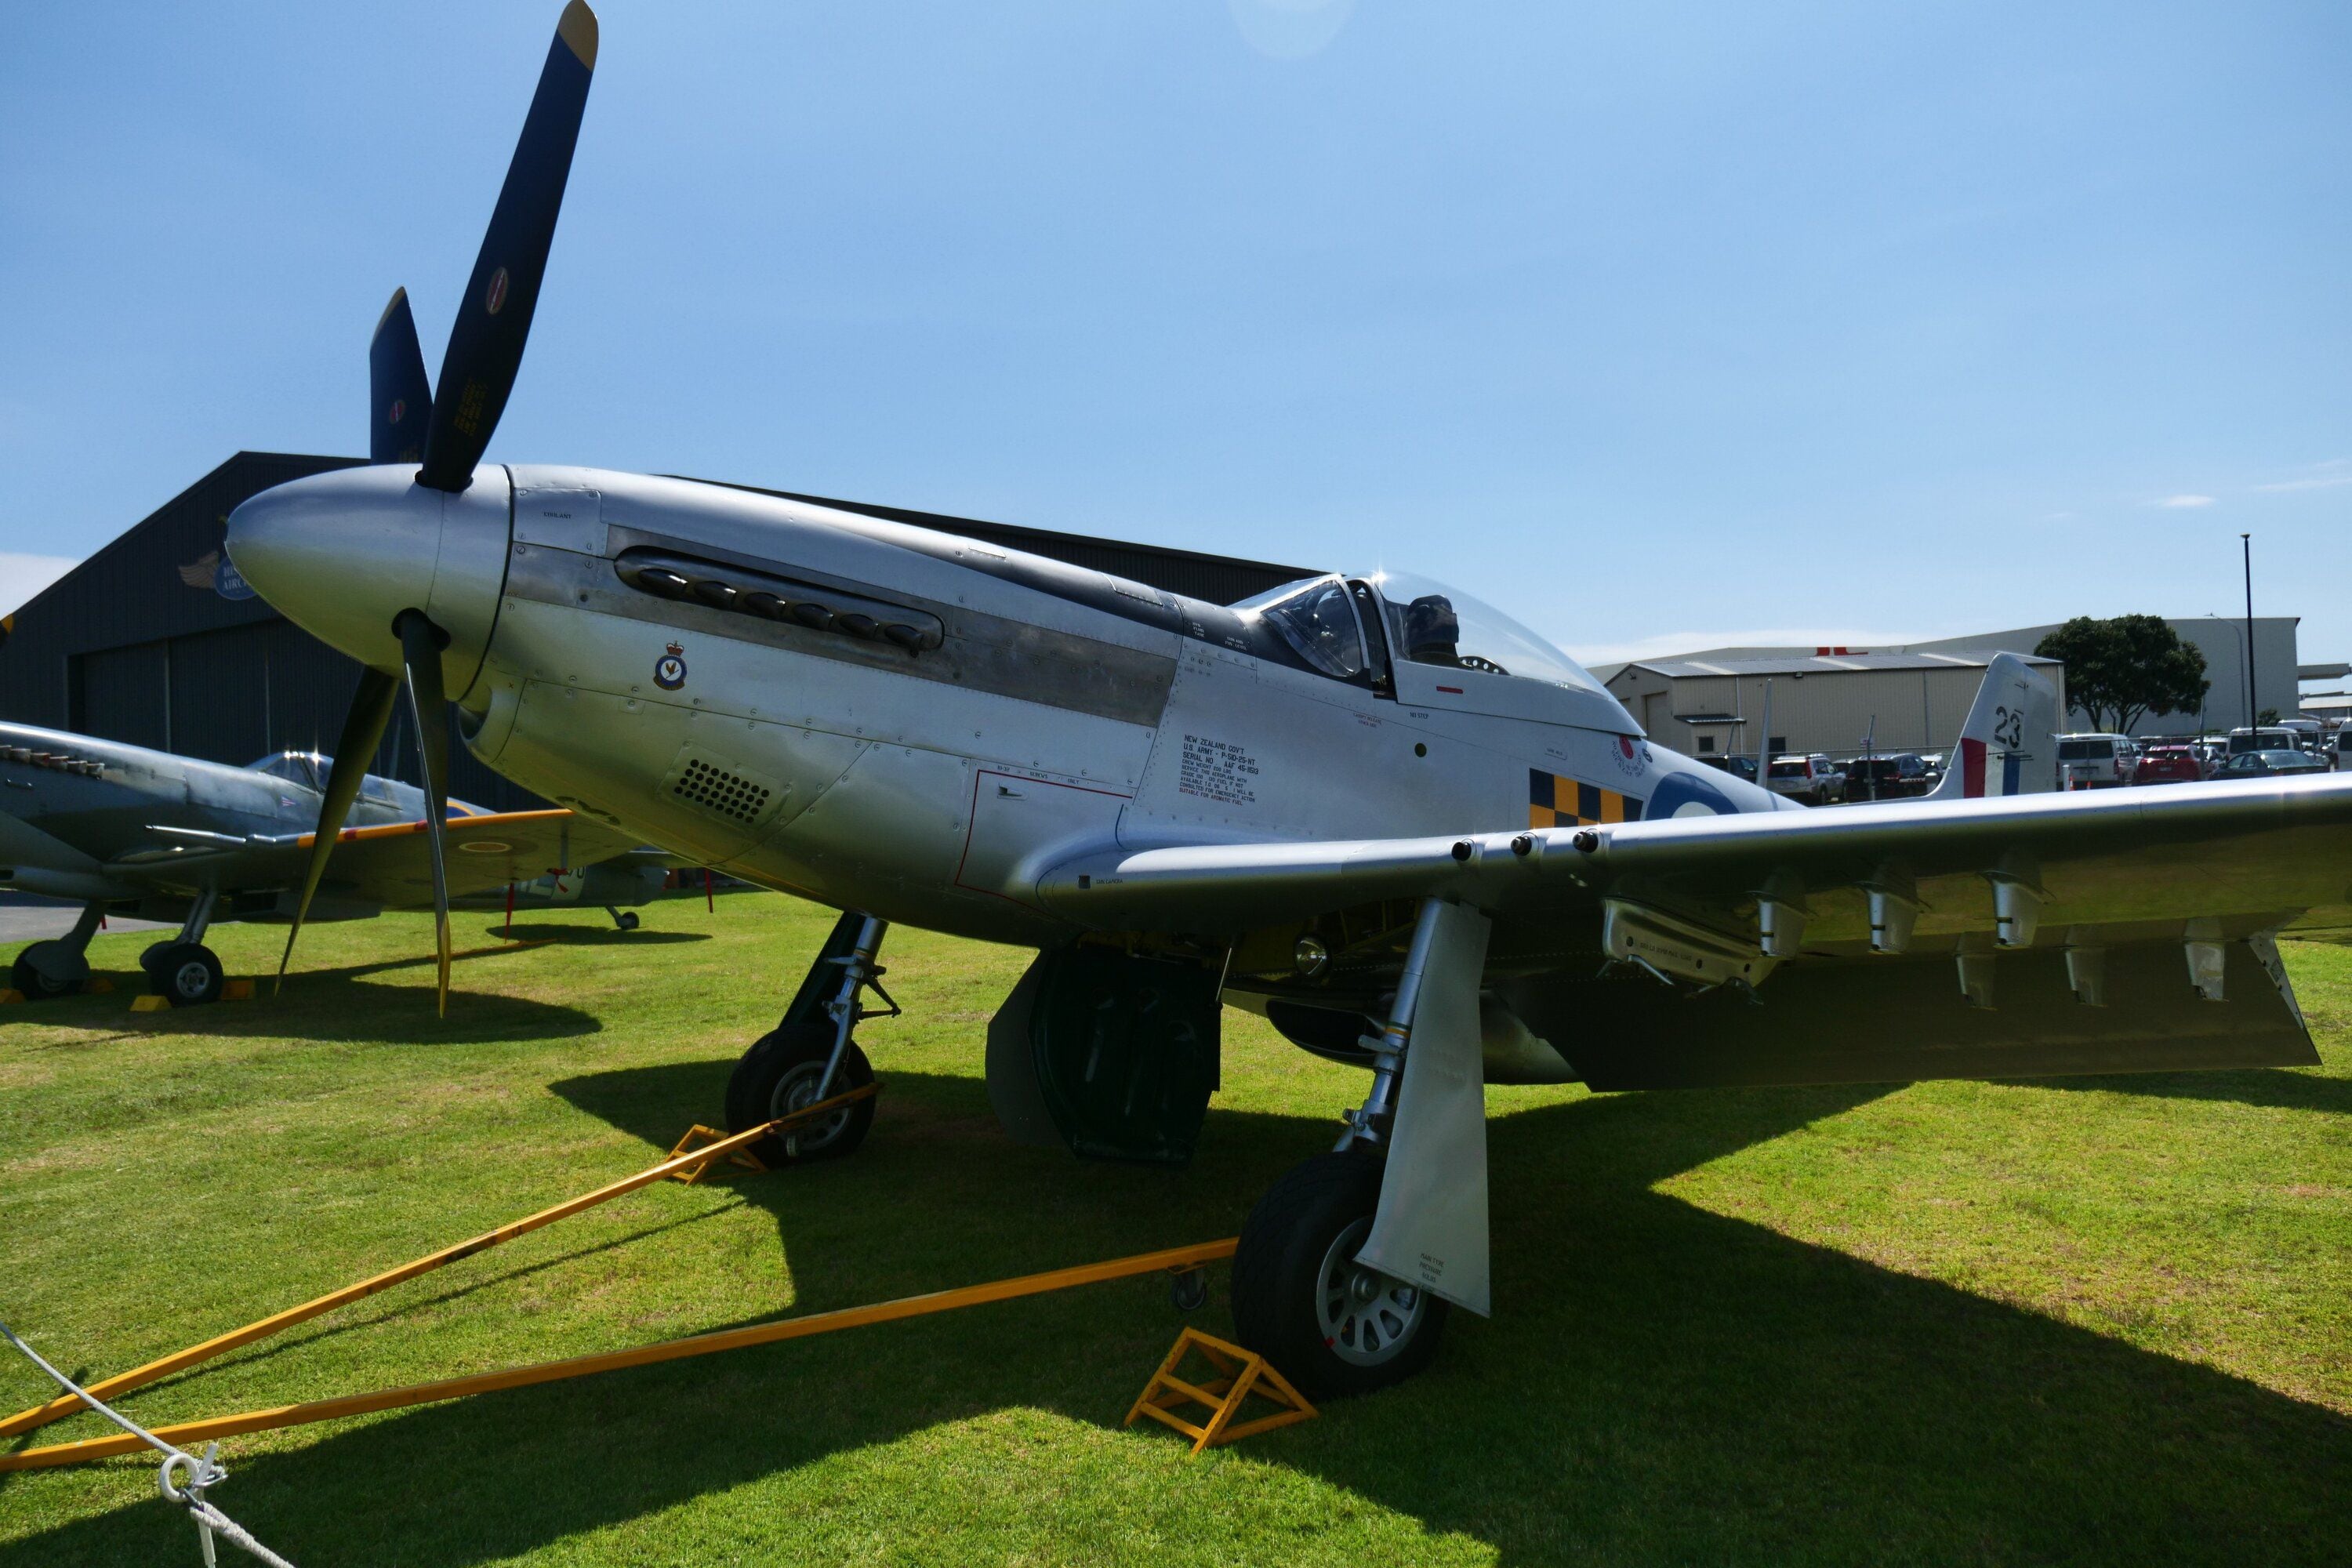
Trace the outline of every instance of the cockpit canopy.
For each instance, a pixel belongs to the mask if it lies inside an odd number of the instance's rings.
[[[1542,681],[1582,692],[1603,694],[1603,689],[1587,672],[1541,637],[1487,604],[1427,578],[1406,573],[1382,573],[1357,580],[1375,590],[1378,635],[1397,659]],[[1352,679],[1369,668],[1373,657],[1360,615],[1368,607],[1345,578],[1333,575],[1285,585],[1234,607],[1261,614],[1310,666],[1337,679]]]
[[[285,751],[267,755],[247,765],[249,771],[273,776],[315,791],[323,791],[333,766],[332,759],[315,752]]]
[[[248,765],[248,771],[271,776],[323,794],[335,767],[334,759],[320,752],[289,751],[269,754]],[[361,801],[404,817],[421,817],[424,812],[424,793],[416,786],[372,773],[364,775],[360,789]],[[450,816],[479,815],[481,808],[453,798],[447,805]]]

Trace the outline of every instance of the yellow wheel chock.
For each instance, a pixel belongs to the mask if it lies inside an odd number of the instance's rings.
[[[1193,1439],[1192,1454],[1265,1431],[1314,1418],[1319,1412],[1260,1355],[1187,1326],[1131,1407],[1122,1426],[1131,1426],[1139,1416],[1148,1416]],[[1177,1374],[1188,1352],[1195,1350],[1221,1374],[1197,1384]],[[1234,1425],[1234,1418],[1252,1395],[1276,1407],[1273,1413]],[[1210,1414],[1204,1423],[1196,1424],[1174,1413],[1188,1405],[1204,1407]]]
[[[681,1158],[709,1144],[732,1141],[725,1131],[698,1123],[692,1126],[669,1152],[667,1162],[676,1167],[668,1171],[667,1177],[691,1185],[697,1183],[717,1159],[724,1158],[729,1163],[753,1173],[764,1172],[768,1167],[746,1147],[738,1147],[722,1155],[716,1152],[702,1160],[680,1163]]]

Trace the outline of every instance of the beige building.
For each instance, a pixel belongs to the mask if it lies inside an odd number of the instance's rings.
[[[1629,662],[1608,675],[1604,682],[1655,742],[1689,755],[1755,754],[1760,743],[1774,753],[1822,752],[1843,758],[1863,752],[1946,752],[1954,746],[1995,650],[1747,656],[1749,650]],[[2058,661],[2025,656],[2057,684],[2064,710],[2064,670]]]

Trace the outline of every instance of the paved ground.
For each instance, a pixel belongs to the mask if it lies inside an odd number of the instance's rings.
[[[37,897],[29,894],[0,893],[0,944],[20,942],[63,935],[71,929],[81,907],[70,901]],[[104,930],[114,932],[172,929],[157,922],[110,916]]]

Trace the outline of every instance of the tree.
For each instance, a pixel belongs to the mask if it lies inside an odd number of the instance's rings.
[[[2039,642],[2035,654],[2063,661],[2071,709],[2084,713],[2092,729],[2126,733],[2142,716],[2199,711],[2210,688],[2203,654],[2193,644],[2184,643],[2163,617],[2145,615],[2130,615],[2106,619],[2075,617]]]

